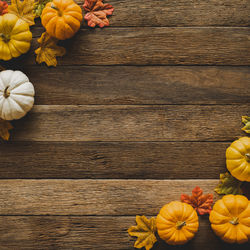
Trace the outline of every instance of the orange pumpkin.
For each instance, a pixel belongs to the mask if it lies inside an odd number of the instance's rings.
[[[184,244],[194,237],[195,234],[198,230],[199,225],[197,213],[191,205],[177,201],[173,201],[163,206],[156,219],[156,225],[158,233],[161,239],[162,239],[167,243],[171,245],[179,245]]]
[[[209,219],[211,223],[211,226],[215,233],[217,235],[226,242],[231,243],[244,243],[250,240],[250,202],[245,196],[241,195],[226,195],[221,199],[217,201],[213,207],[213,210],[211,211]]]
[[[63,40],[71,38],[78,31],[80,27],[83,16],[82,15],[82,11],[79,5],[78,5],[72,0],[54,0],[51,2],[47,3],[42,13],[41,18],[42,24],[45,28],[47,32],[50,36],[54,37],[60,40]]]

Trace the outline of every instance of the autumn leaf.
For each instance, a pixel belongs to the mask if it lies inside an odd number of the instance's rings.
[[[44,62],[48,65],[46,66],[56,66],[57,64],[57,62],[56,57],[65,55],[66,51],[65,48],[57,45],[58,40],[57,39],[50,36],[45,32],[44,32],[38,40],[40,46],[39,48],[35,50],[35,52],[37,55],[36,60],[39,64],[43,62]]]
[[[8,141],[10,136],[9,130],[13,129],[13,127],[10,122],[2,119],[0,119],[0,137],[4,140]]]
[[[0,0],[0,16],[5,14],[8,13],[8,6],[7,2],[3,1]]]
[[[24,1],[18,0],[11,0],[11,4],[8,9],[9,13],[15,14],[17,16],[28,23],[30,26],[35,24],[34,19],[35,18],[34,11],[34,0],[22,0]]]
[[[93,28],[97,25],[100,27],[109,26],[109,21],[107,17],[107,15],[112,15],[112,14],[114,10],[113,6],[109,4],[104,4],[102,1],[104,0],[85,0],[85,2],[83,6],[84,10],[88,12],[84,17],[84,19],[88,22],[88,26],[92,27]]]
[[[241,186],[242,182],[241,182],[235,178],[230,174],[227,172],[223,174],[220,174],[220,182],[216,188],[215,187],[215,192],[217,192],[219,194],[234,194],[234,195],[238,194],[242,194]]]
[[[144,216],[136,216],[136,220],[137,226],[131,226],[128,230],[129,235],[137,237],[137,239],[134,245],[135,248],[140,248],[145,247],[146,250],[150,250],[153,246],[157,239],[155,235],[156,231],[156,221],[154,217],[153,217],[150,219],[148,219]]]
[[[246,125],[241,129],[247,133],[250,133],[250,117],[246,116],[242,116],[242,123]]]
[[[207,214],[211,212],[212,208],[213,200],[213,196],[214,195],[210,194],[203,195],[203,192],[201,188],[197,186],[197,187],[194,188],[192,192],[192,196],[191,196],[184,194],[181,195],[181,201],[186,203],[192,205],[197,212],[201,215]]]
[[[48,2],[50,2],[53,0],[39,0],[35,3],[34,7],[34,11],[35,17],[40,17],[44,8]]]

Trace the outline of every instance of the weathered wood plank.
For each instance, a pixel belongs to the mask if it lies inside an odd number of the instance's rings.
[[[139,106],[118,106],[114,105],[106,106],[99,105],[81,106],[45,106],[35,106],[33,111],[21,120],[14,122],[15,128],[13,132],[13,140],[18,141],[231,141],[242,134],[240,130],[242,126],[241,121],[241,115],[247,115],[250,111],[250,105],[208,105],[210,106],[203,105],[199,106],[195,105],[159,105],[153,106],[149,105]]]
[[[250,28],[246,27],[233,28],[231,27],[198,27],[194,28],[176,27],[121,27],[119,28],[112,27],[105,29],[94,29],[82,28],[73,39],[63,42],[67,50],[67,54],[58,60],[59,65],[235,65],[239,66],[250,65],[250,57],[249,53],[250,45],[249,34],[250,36]],[[35,65],[34,49],[38,47],[34,38],[32,47],[28,55],[22,57],[14,60],[14,65],[20,63],[24,65]],[[42,29],[38,27],[33,29],[34,37],[40,36]],[[8,67],[12,67],[10,62]]]
[[[225,151],[230,143],[182,142],[162,142],[132,143],[126,142],[122,143],[116,142],[78,142],[74,143],[68,142],[20,142],[16,143],[0,144],[0,178],[50,178],[69,179],[73,178],[80,179],[93,178],[110,179],[114,178],[123,179],[201,179],[214,179],[218,178],[220,173],[225,172]]]
[[[90,216],[0,216],[0,244],[2,249],[76,249],[105,249],[109,250],[114,249],[133,249],[135,238],[129,237],[126,230],[132,225],[136,225],[134,216],[114,217]],[[199,230],[195,238],[180,249],[187,250],[191,250],[232,249],[237,249],[236,246],[225,244],[215,236],[210,227],[207,217],[200,217],[199,220],[200,225]],[[167,245],[161,241],[154,246],[153,250],[176,249],[176,247],[172,247]],[[247,249],[245,245],[238,245],[237,248],[239,250]]]
[[[108,0],[107,2],[113,5],[115,9],[113,15],[109,18],[111,27],[120,26],[120,27],[133,26],[247,26],[250,24],[250,20],[249,16],[250,8],[246,1],[228,0],[214,0],[210,1],[202,0],[198,1],[192,0],[181,0],[177,1],[157,0],[152,1],[150,0],[144,0],[143,3],[139,0]],[[78,0],[76,1],[81,7],[85,0]],[[82,26],[88,26],[85,21]]]
[[[246,1],[228,0],[215,0],[209,1],[203,0],[199,1],[189,0],[169,1],[165,0],[154,0],[153,2],[149,0],[144,0],[143,3],[139,0],[109,0],[107,2],[112,4],[115,8],[114,13],[110,20],[112,26],[207,26],[211,25],[220,26],[247,26],[250,24],[250,20],[249,16],[250,8]],[[81,6],[84,1],[82,0],[76,0]]]
[[[198,185],[203,189],[205,193],[210,192],[210,194],[218,183],[218,180],[125,180],[55,180],[1,180],[0,185],[0,215],[123,215],[150,214],[156,214],[162,205],[173,200],[179,200],[182,193],[191,193],[192,189]]]
[[[47,67],[31,67],[21,68],[29,77],[34,84],[36,89],[36,103],[40,105],[67,105],[90,104],[219,104],[250,103],[250,90],[249,86],[250,78],[250,68],[246,67],[184,67],[180,66],[176,67],[160,66],[151,67],[119,66],[115,67],[111,66],[84,66],[48,68]]]

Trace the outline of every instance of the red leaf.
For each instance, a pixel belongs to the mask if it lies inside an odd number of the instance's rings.
[[[113,6],[109,4],[104,4],[102,1],[104,0],[85,0],[85,2],[83,6],[84,10],[88,12],[84,17],[85,20],[88,21],[88,26],[92,27],[93,28],[97,25],[100,27],[109,26],[109,20],[107,19],[107,15],[112,15],[112,14],[114,10]]]
[[[192,192],[192,196],[191,196],[184,194],[181,195],[181,201],[186,203],[192,205],[197,212],[201,215],[207,214],[211,212],[212,208],[213,200],[213,196],[214,195],[210,194],[203,195],[203,191],[198,186],[194,188]]]
[[[0,0],[0,15],[4,15],[4,14],[8,13],[8,6],[7,2],[3,1]]]

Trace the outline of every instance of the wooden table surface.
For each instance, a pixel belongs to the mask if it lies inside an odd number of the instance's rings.
[[[0,64],[12,69],[20,69],[28,75],[36,90],[36,101],[34,109],[23,119],[15,122],[10,142],[0,144],[0,249],[133,249],[134,239],[127,235],[128,227],[135,224],[135,215],[153,216],[157,214],[162,205],[173,200],[179,200],[182,193],[190,193],[196,185],[211,193],[218,182],[219,174],[225,172],[225,150],[233,140],[245,134],[241,130],[241,115],[250,115],[250,28],[250,6],[248,0],[153,0],[109,0],[116,10],[110,20],[112,26],[102,29],[90,29],[85,24],[74,38],[66,42],[67,52],[55,69],[35,64],[34,48],[38,46],[36,40],[44,29],[38,24],[31,29],[34,35],[32,50],[26,55],[7,64]],[[205,250],[226,250],[230,247],[215,236],[206,217],[200,217],[200,228],[196,238],[180,249]],[[161,242],[155,245],[155,250],[172,248]],[[231,249],[248,249],[245,245]],[[79,5],[83,5],[83,0],[78,0]]]

